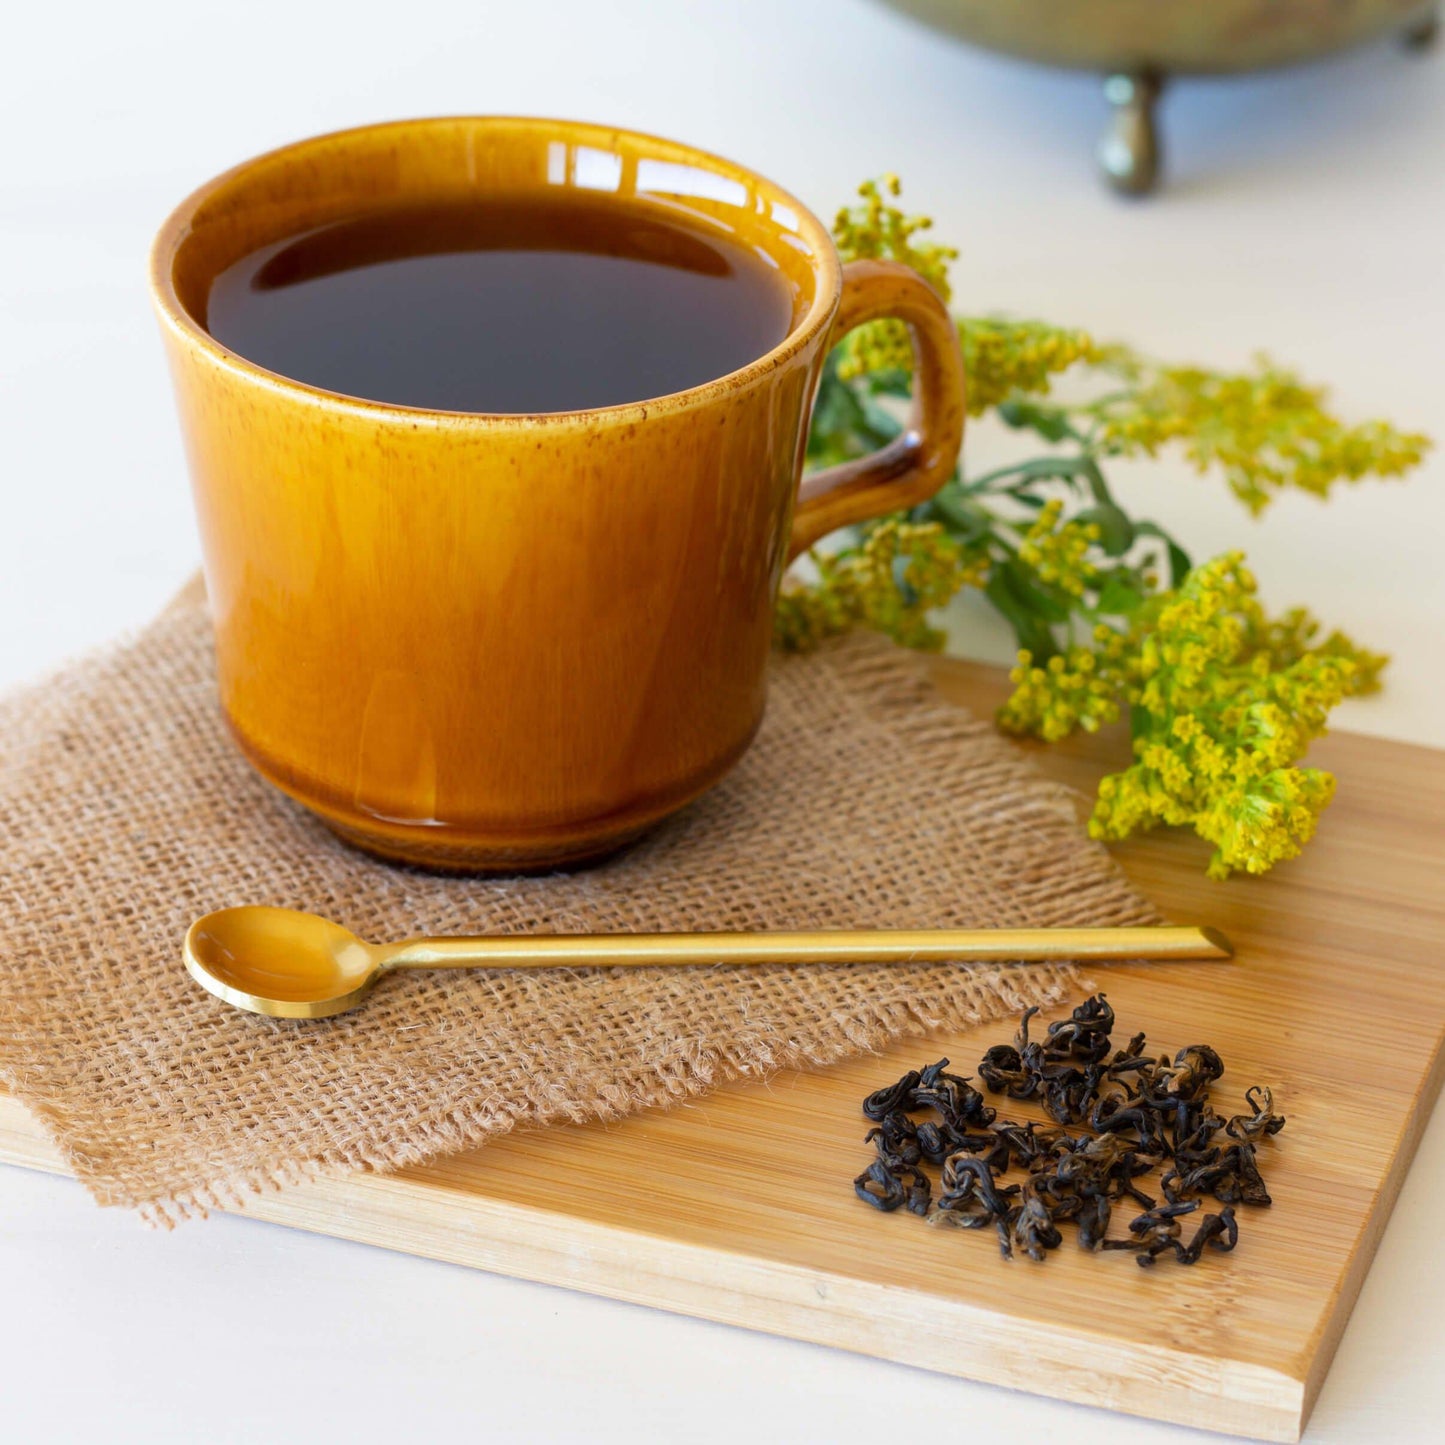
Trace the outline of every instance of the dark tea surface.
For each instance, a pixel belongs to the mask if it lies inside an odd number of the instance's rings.
[[[289,378],[355,397],[428,409],[502,413],[566,411],[648,400],[719,378],[762,356],[785,338],[792,321],[792,295],[772,263],[726,238],[659,218],[654,208],[573,194],[565,198],[484,200],[380,210],[303,233],[248,254],[219,275],[211,287],[204,324],[216,339],[250,361]]]

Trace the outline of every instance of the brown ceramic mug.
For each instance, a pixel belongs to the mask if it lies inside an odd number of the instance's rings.
[[[573,864],[614,849],[713,785],[744,753],[762,718],[773,605],[786,561],[832,529],[928,498],[951,472],[961,441],[965,399],[956,331],[937,295],[910,270],[880,261],[842,265],[826,228],[790,195],[746,169],[670,141],[590,125],[536,119],[452,118],[373,126],[305,141],[242,164],[194,193],[166,221],[152,251],[152,286],[174,378],[200,524],[224,710],[241,749],[262,774],[355,844],[395,860],[483,872]],[[781,344],[730,375],[667,396],[582,412],[511,415],[434,412],[347,398],[263,370],[216,342],[203,327],[209,285],[224,268],[256,248],[385,202],[528,193],[607,174],[619,195],[713,228],[775,262],[793,295],[792,326]],[[911,427],[885,451],[799,480],[812,401],[827,350],[850,328],[885,315],[905,321],[914,340],[917,406]]]

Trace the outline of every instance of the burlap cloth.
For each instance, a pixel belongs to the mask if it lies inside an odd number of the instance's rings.
[[[776,659],[766,722],[751,752],[723,784],[622,857],[585,873],[500,881],[463,880],[390,867],[353,852],[253,774],[232,747],[219,717],[204,596],[195,585],[142,634],[0,702],[0,1080],[34,1112],[96,1199],[171,1220],[251,1191],[346,1168],[385,1171],[479,1144],[516,1126],[601,1119],[679,1101],[735,1078],[833,1061],[902,1035],[970,1024],[1062,997],[1079,984],[1070,967],[873,966],[412,973],[391,978],[359,1013],[310,1024],[243,1015],[201,991],[182,969],[178,945],[193,916],[246,901],[306,907],[376,940],[428,932],[603,931],[873,926],[1120,924],[1154,921],[1154,913],[1075,823],[1070,801],[1018,759],[992,729],[937,697],[914,658],[873,637],[848,638],[807,657]]]

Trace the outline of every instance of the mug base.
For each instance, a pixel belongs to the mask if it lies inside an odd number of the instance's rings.
[[[346,824],[313,809],[331,832],[347,845],[389,864],[401,865],[438,873],[488,877],[523,876],[584,869],[610,860],[650,831],[652,824],[633,827],[599,842],[565,848],[550,843],[540,850],[512,847],[490,847],[464,842],[451,843],[427,839],[401,838]]]
[[[483,876],[525,875],[578,869],[598,864],[626,849],[661,822],[707,792],[735,766],[750,745],[761,721],[760,717],[741,742],[703,770],[661,794],[610,815],[528,835],[499,835],[456,824],[416,823],[370,816],[322,795],[304,779],[254,745],[223,708],[229,731],[240,752],[262,778],[313,814],[343,842],[383,861],[437,872]]]

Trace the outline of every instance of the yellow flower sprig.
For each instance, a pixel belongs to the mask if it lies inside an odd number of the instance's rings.
[[[960,543],[936,523],[913,524],[894,517],[870,529],[860,545],[837,554],[811,554],[818,578],[812,585],[787,585],[781,592],[775,617],[775,637],[784,648],[804,651],[829,636],[862,627],[883,632],[905,646],[932,651],[940,649],[945,637],[927,619],[966,586],[980,586],[988,571],[988,558]]]
[[[864,181],[858,188],[859,204],[838,209],[832,231],[843,260],[882,259],[895,260],[914,269],[938,291],[945,303],[952,297],[948,266],[959,254],[956,248],[920,238],[933,227],[932,219],[925,216],[908,216],[890,202],[901,194],[901,182],[896,174],[888,174],[877,180]]]
[[[996,718],[1004,730],[1019,736],[1035,736],[1047,742],[1061,741],[1076,730],[1092,732],[1119,719],[1123,702],[1122,663],[1127,644],[1125,635],[1101,624],[1096,630],[1096,647],[1074,645],[1039,664],[1028,650],[1021,650],[1009,677],[1015,688]]]
[[[1033,522],[1025,530],[1017,550],[1017,561],[1032,569],[1042,583],[1055,587],[1074,599],[1082,598],[1091,587],[1097,586],[1099,570],[1090,558],[1090,553],[1101,540],[1101,529],[1098,523],[1063,519],[1063,499],[1054,498],[1047,501]]]
[[[1229,553],[1195,569],[1185,549],[1157,523],[1129,516],[1113,497],[1103,469],[1110,459],[1177,446],[1199,469],[1220,471],[1235,494],[1255,512],[1286,487],[1324,497],[1340,481],[1400,475],[1417,464],[1430,443],[1381,421],[1350,427],[1326,410],[1324,393],[1265,361],[1240,376],[1158,364],[1123,346],[1097,344],[1087,333],[1038,322],[987,317],[959,319],[974,415],[991,409],[1012,428],[1033,431],[1047,446],[1043,454],[972,478],[959,471],[929,503],[857,530],[812,555],[813,577],[789,579],[778,602],[776,634],[782,646],[809,647],[830,634],[861,626],[883,631],[909,647],[938,648],[944,639],[931,616],[964,588],[977,588],[1011,625],[1020,645],[1012,695],[998,716],[1003,729],[1052,741],[1129,717],[1135,760],[1100,786],[1090,831],[1110,839],[1159,825],[1189,826],[1214,845],[1210,874],[1258,873],[1297,853],[1312,836],[1335,781],[1301,762],[1339,700],[1376,690],[1387,659],[1320,625],[1304,608],[1265,615],[1241,554]],[[808,447],[811,462],[825,465],[874,451],[902,430],[896,402],[910,391],[907,333],[883,322],[854,332],[825,366]],[[947,297],[952,249],[928,240],[929,220],[900,212],[896,177],[860,187],[861,204],[840,211],[835,232],[844,258],[885,257],[913,265]],[[1057,377],[1072,370],[1105,384],[1061,402],[1050,394]]]
[[[1189,826],[1216,847],[1207,872],[1218,879],[1238,870],[1257,874],[1298,853],[1313,834],[1336,785],[1331,774],[1299,765],[1311,741],[1325,731],[1328,715],[1340,701],[1361,691],[1361,670],[1343,643],[1330,655],[1304,651],[1283,666],[1257,643],[1270,632],[1256,597],[1256,584],[1240,553],[1226,553],[1192,572],[1180,589],[1159,599],[1134,625],[1134,646],[1124,654],[1116,676],[1133,717],[1135,764],[1102,781],[1089,829],[1094,836],[1111,840],[1161,824]]]
[[[1271,669],[1284,669],[1307,656],[1347,659],[1354,669],[1352,695],[1368,695],[1380,691],[1382,674],[1389,661],[1388,655],[1363,648],[1337,629],[1320,638],[1321,624],[1305,607],[1295,607],[1273,619],[1253,618],[1247,645],[1253,661],[1264,655]]]
[[[968,383],[968,412],[975,417],[1020,395],[1039,397],[1050,395],[1052,378],[1077,365],[1093,365],[1103,354],[1087,332],[1036,321],[983,316],[960,318],[958,324]]]
[[[1136,386],[1096,408],[1099,444],[1111,454],[1156,454],[1168,443],[1178,443],[1199,473],[1218,466],[1234,494],[1254,513],[1261,512],[1278,493],[1290,487],[1324,498],[1337,482],[1354,482],[1368,476],[1399,477],[1419,464],[1430,442],[1422,433],[1401,431],[1380,420],[1349,426],[1326,410],[1326,391],[1304,385],[1295,375],[1260,356],[1252,373],[1224,374],[1193,367],[1135,365]]]
[[[859,185],[860,204],[839,209],[833,226],[834,234],[843,260],[886,259],[910,266],[934,287],[945,302],[951,299],[948,269],[958,250],[921,238],[934,224],[927,216],[908,216],[889,202],[901,193],[899,177],[891,174]],[[911,349],[906,328],[898,321],[877,321],[857,328],[844,339],[838,362],[839,375],[846,379],[883,371],[907,371],[911,365]]]
[[[1370,689],[1383,658],[1358,650],[1342,633],[1331,634],[1329,652],[1298,650],[1315,629],[1292,613],[1281,626],[1267,621],[1242,554],[1230,552],[1193,571],[1178,590],[1162,594],[1136,615],[1127,633],[1100,625],[1092,647],[1073,647],[1040,666],[1024,651],[1011,675],[1016,688],[998,718],[1005,730],[1057,741],[1078,728],[1091,731],[1130,710],[1136,762],[1102,781],[1089,827],[1093,836],[1114,840],[1162,824],[1190,827],[1216,846],[1208,871],[1217,878],[1238,870],[1256,874],[1297,853],[1312,835],[1335,787],[1331,775],[1298,765],[1312,740],[1324,732],[1330,710],[1342,700]]]

